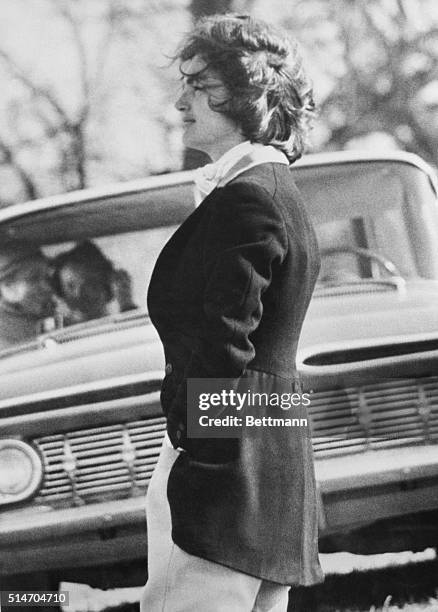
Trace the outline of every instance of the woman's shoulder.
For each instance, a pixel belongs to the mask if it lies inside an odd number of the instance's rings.
[[[227,187],[231,189],[247,189],[267,191],[273,195],[275,191],[276,176],[277,172],[275,166],[282,166],[282,164],[265,163],[259,164],[247,169],[239,174],[228,183]]]
[[[265,203],[269,202],[279,204],[285,200],[299,198],[299,193],[296,186],[289,168],[286,164],[276,163],[264,163],[255,166],[244,171],[228,183],[223,188],[218,190],[218,199],[228,201],[236,197],[240,200],[250,199]]]
[[[212,198],[207,202],[209,213],[206,217],[207,222],[220,225],[224,219],[229,219],[234,226],[256,226],[269,224],[273,227],[277,225],[283,228],[284,222],[283,203],[278,200],[275,171],[267,166],[271,164],[260,164],[259,166],[249,169],[235,178],[224,186],[216,190]]]

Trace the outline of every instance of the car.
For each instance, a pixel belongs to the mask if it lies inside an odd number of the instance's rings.
[[[144,497],[166,428],[158,397],[165,366],[161,344],[144,308],[148,282],[156,257],[166,240],[193,209],[193,172],[179,172],[108,187],[86,190],[10,206],[0,211],[0,242],[14,237],[37,243],[50,259],[84,240],[91,240],[130,280],[133,307],[95,319],[60,327],[56,320],[47,320],[44,334],[0,352],[0,574],[5,577],[44,572],[71,576],[75,568],[90,576],[101,567],[114,568],[123,562],[144,565],[147,554]],[[437,544],[438,490],[438,187],[433,170],[416,155],[396,151],[383,155],[347,152],[308,155],[290,168],[315,224],[322,257],[321,273],[304,325],[298,356],[304,387],[309,396],[319,498],[321,551],[373,552],[422,548]]]

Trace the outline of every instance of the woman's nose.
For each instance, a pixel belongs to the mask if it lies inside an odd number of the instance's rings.
[[[188,109],[189,105],[189,98],[188,93],[186,89],[184,89],[181,94],[177,100],[175,104],[176,109],[179,111],[184,111]]]

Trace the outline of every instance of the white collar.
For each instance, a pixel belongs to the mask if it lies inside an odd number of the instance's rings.
[[[246,141],[237,145],[230,149],[215,162],[204,166],[195,170],[195,201],[197,205],[212,191],[217,187],[222,187],[240,174],[252,167],[264,163],[270,163],[274,162],[288,165],[288,159],[284,153],[270,145],[266,146],[258,143],[253,143]]]

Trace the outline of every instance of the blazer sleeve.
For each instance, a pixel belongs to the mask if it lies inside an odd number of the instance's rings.
[[[269,286],[276,267],[280,265],[287,253],[288,243],[284,220],[272,196],[259,185],[240,182],[224,187],[217,198],[203,239],[202,264],[204,277],[203,316],[200,341],[193,351],[184,373],[184,378],[229,377],[240,377],[255,353],[250,337],[259,324],[263,313],[262,295]]]

